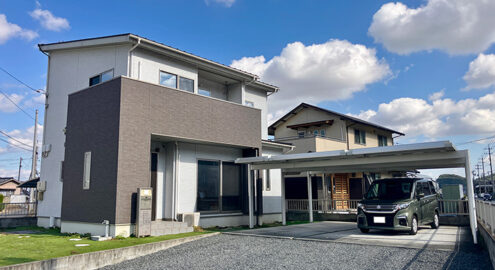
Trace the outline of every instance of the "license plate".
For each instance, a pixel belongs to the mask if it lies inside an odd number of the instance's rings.
[[[374,224],[375,223],[385,223],[385,217],[373,217]]]

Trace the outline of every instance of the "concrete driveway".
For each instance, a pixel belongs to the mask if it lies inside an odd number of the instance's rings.
[[[273,237],[289,239],[327,241],[352,244],[374,245],[379,246],[416,248],[421,249],[425,248],[454,251],[462,242],[468,244],[472,243],[469,227],[442,226],[438,229],[432,229],[428,226],[419,228],[418,234],[413,236],[406,233],[401,233],[386,231],[372,230],[366,234],[360,232],[355,223],[351,222],[326,221],[296,225],[246,230],[228,233],[236,235],[244,235],[266,237]]]

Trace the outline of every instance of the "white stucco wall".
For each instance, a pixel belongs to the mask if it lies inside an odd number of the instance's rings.
[[[269,170],[263,170],[263,215],[268,214],[281,213],[281,169],[273,169]],[[268,147],[263,147],[262,152],[262,156],[270,156],[282,155],[283,153],[281,149],[270,148]],[[270,190],[266,190],[266,175],[268,172],[270,175],[271,185]]]
[[[248,85],[249,86],[245,86],[245,102],[250,101],[254,103],[254,107],[260,109],[261,109],[262,118],[261,121],[262,128],[261,129],[261,135],[262,139],[268,139],[268,133],[267,112],[268,114],[267,105],[267,94],[265,91],[257,89],[253,87]]]
[[[81,90],[89,86],[89,78],[102,72],[112,69],[114,70],[114,76],[126,75],[127,67],[127,55],[130,46],[111,46],[74,50],[58,51],[50,53],[48,74],[47,91],[48,95],[46,101],[47,107],[45,111],[45,115],[43,141],[43,145],[51,144],[51,151],[44,154],[41,160],[41,181],[47,181],[46,191],[44,195],[44,199],[38,203],[38,216],[45,217],[53,216],[59,218],[61,213],[62,187],[63,183],[61,180],[61,162],[64,158],[64,149],[65,135],[63,131],[66,125],[68,94]]]

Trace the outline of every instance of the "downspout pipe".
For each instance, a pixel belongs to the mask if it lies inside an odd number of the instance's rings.
[[[138,38],[137,41],[137,43],[129,49],[128,54],[129,61],[128,64],[128,76],[132,78],[132,53],[141,43],[141,38]]]

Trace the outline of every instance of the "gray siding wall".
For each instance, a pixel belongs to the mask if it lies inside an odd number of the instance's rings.
[[[120,91],[121,85],[120,79],[115,79],[104,84],[98,85],[70,95],[68,103],[68,109],[65,156],[63,182],[62,214],[61,218],[65,221],[95,222],[99,223],[106,219],[113,223],[115,222],[116,193],[117,181],[117,167],[119,132]],[[89,190],[83,190],[83,176],[84,154],[87,150],[92,152],[90,184]]]
[[[229,145],[241,148],[261,148],[261,110],[218,100],[187,92],[126,78],[120,78],[122,84],[119,145],[116,221],[118,224],[135,223],[134,203],[133,199],[138,187],[145,187],[150,185],[150,152],[151,134],[155,134],[182,139],[187,139],[196,141]]]

